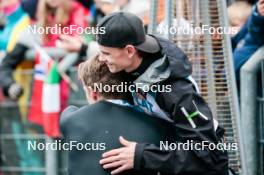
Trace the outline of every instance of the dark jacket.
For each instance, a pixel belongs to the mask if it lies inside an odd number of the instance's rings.
[[[69,174],[76,175],[84,175],[88,174],[95,175],[106,175],[111,173],[105,170],[99,165],[99,161],[102,157],[102,154],[107,151],[112,149],[119,148],[121,145],[117,137],[122,136],[126,139],[144,143],[149,142],[159,145],[159,142],[163,140],[170,140],[169,136],[169,132],[172,128],[170,123],[149,116],[144,113],[136,111],[131,108],[123,106],[106,101],[101,101],[89,106],[88,105],[80,108],[73,106],[68,107],[61,115],[60,126],[65,142],[76,141],[82,143],[93,143],[91,144],[101,143],[105,143],[105,149],[88,151],[85,150],[79,151],[75,148],[69,151]],[[157,174],[153,171],[134,171],[127,172],[122,174],[153,175]],[[94,148],[99,148],[99,146],[94,145]]]
[[[38,4],[38,0],[22,0],[21,3],[21,4],[23,8],[30,16],[30,18],[36,20],[36,13]]]
[[[19,36],[17,40],[16,44],[13,50],[7,53],[3,59],[0,65],[0,87],[2,87],[4,92],[4,95],[8,96],[7,92],[9,88],[15,81],[13,77],[13,73],[16,67],[25,60],[26,51],[30,49],[35,49],[36,44],[37,45],[41,45],[41,35],[38,33],[31,32],[30,28],[35,26],[28,26]],[[40,27],[38,26],[36,26],[36,27]]]
[[[258,13],[256,5],[255,5],[252,12],[251,16],[249,17],[247,21],[241,29],[238,34],[232,38],[233,54],[235,70],[236,75],[239,80],[239,73],[240,69],[243,65],[257,50],[260,47],[264,44],[264,34],[263,36],[264,28],[264,17],[262,16]]]
[[[207,141],[211,143],[219,143],[223,137],[224,132],[222,128],[217,125],[217,121],[213,119],[213,115],[208,105],[199,93],[199,91],[195,82],[190,76],[192,71],[190,62],[189,62],[187,57],[175,44],[165,39],[157,38],[162,50],[163,57],[153,62],[133,83],[141,83],[148,86],[156,84],[171,85],[171,92],[158,92],[153,95],[153,93],[135,93],[133,95],[135,104],[140,106],[149,113],[153,113],[153,115],[159,115],[160,111],[154,109],[155,104],[167,114],[167,117],[172,121],[176,131],[176,137],[179,141],[184,142],[191,140],[198,142]],[[136,148],[135,165],[135,169],[139,170],[150,169],[159,171],[162,173],[182,175],[201,175],[199,174],[213,175],[228,174],[228,160],[227,151],[221,151],[217,150],[211,151],[207,149],[203,150],[191,150],[187,151],[181,150],[175,150],[171,151],[167,150],[161,150],[156,146],[152,144],[137,144]],[[196,113],[195,117],[191,117],[197,127],[193,128],[182,110],[183,107],[190,115]],[[205,120],[201,115],[203,114],[209,120]],[[142,96],[146,98],[142,102]],[[141,98],[137,95],[141,94]]]
[[[2,87],[5,96],[9,95],[8,94],[8,90],[9,88],[15,81],[13,77],[13,73],[18,64],[22,62],[24,60],[25,56],[25,53],[27,50],[29,48],[22,44],[16,44],[15,48],[4,57],[0,65],[0,87]]]

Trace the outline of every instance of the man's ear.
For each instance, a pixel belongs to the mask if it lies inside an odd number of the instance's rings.
[[[98,101],[98,93],[94,91],[91,91],[91,97],[94,101]]]
[[[89,86],[88,88],[87,86],[87,91],[89,96],[93,101],[97,101],[98,99],[98,93],[95,91]]]
[[[132,58],[136,53],[136,48],[132,45],[126,45],[125,50],[126,48],[127,53],[129,58]]]

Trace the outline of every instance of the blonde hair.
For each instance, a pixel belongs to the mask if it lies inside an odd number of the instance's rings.
[[[55,19],[54,23],[57,24],[61,24],[62,27],[64,27],[67,23],[69,20],[70,16],[71,6],[72,0],[64,0],[64,2],[57,8],[55,12],[54,11],[48,4],[46,0],[39,0],[37,10],[37,14],[36,14],[39,25],[43,27],[52,27],[53,24],[51,23],[50,22],[48,19],[50,15],[54,15],[54,19]],[[44,40],[46,36],[47,35],[44,35]]]
[[[118,85],[123,83],[126,82],[126,78],[124,74],[126,74],[124,72],[116,73],[111,73],[108,68],[106,64],[100,61],[99,60],[99,55],[96,56],[92,58],[91,58],[86,61],[79,64],[78,71],[78,77],[82,82],[84,86],[90,87],[94,90],[96,91],[95,84],[100,84],[103,86],[108,86],[113,87],[110,92],[101,91],[99,92],[102,97],[109,99],[128,99],[128,93],[124,92],[120,92],[118,91],[116,86],[112,86],[114,85]]]
[[[228,14],[230,25],[233,26],[237,23],[235,22],[241,22],[243,24],[247,19],[250,15],[252,11],[252,5],[245,1],[236,1],[228,7]]]

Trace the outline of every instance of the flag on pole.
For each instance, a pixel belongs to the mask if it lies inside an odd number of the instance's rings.
[[[43,88],[42,93],[42,104],[43,120],[43,124],[44,132],[48,135],[52,137],[58,137],[60,136],[59,125],[59,118],[61,109],[60,94],[60,76],[58,70],[58,65],[55,61],[48,72]]]
[[[58,70],[58,63],[53,60],[45,51],[37,45],[35,45],[35,48],[38,52],[36,56],[35,62],[34,75],[34,79],[32,91],[31,102],[28,118],[29,121],[35,124],[41,125],[44,129],[44,133],[51,137],[60,137],[59,124],[59,119],[60,113],[67,105],[69,94],[69,87],[67,82],[63,79],[61,79]]]
[[[42,104],[42,93],[43,83],[46,77],[48,71],[54,61],[52,59],[45,57],[39,52],[38,52],[35,59],[34,74],[34,79],[31,98],[31,103],[28,116],[28,120],[31,122],[42,126],[43,122]]]

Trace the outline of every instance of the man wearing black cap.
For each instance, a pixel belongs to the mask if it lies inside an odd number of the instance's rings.
[[[171,91],[145,91],[143,88],[135,92],[131,92],[134,100],[134,104],[138,106],[148,113],[158,115],[163,118],[172,122],[176,128],[177,132],[177,138],[179,142],[184,142],[192,141],[196,143],[206,142],[214,144],[221,142],[224,132],[222,128],[218,126],[217,121],[213,119],[212,114],[207,104],[200,95],[196,84],[190,75],[192,71],[191,66],[186,56],[176,45],[169,41],[155,36],[145,34],[142,22],[138,17],[129,13],[119,12],[104,17],[99,23],[97,27],[105,27],[105,34],[101,34],[97,35],[97,40],[99,44],[100,54],[100,61],[104,62],[112,73],[123,71],[129,73],[129,77],[135,86],[139,84],[142,87],[149,87],[167,85],[171,87]],[[193,175],[197,174],[218,175],[224,175],[228,174],[228,159],[226,150],[210,150],[206,147],[203,149],[195,149],[183,150],[179,149],[171,150],[164,150],[150,143],[137,143],[104,153],[103,158],[100,162],[105,169],[113,169],[112,174],[117,174],[129,169],[134,169],[138,170],[149,169],[158,171],[162,174],[176,174]],[[127,156],[119,156],[125,154]]]

